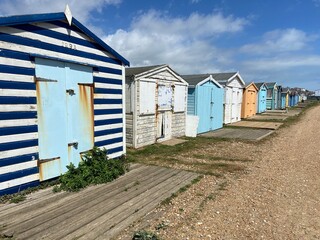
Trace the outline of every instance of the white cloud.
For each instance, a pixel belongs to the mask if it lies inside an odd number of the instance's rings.
[[[270,70],[268,71],[280,70],[287,71],[294,68],[299,67],[320,67],[320,56],[318,55],[309,55],[305,56],[297,55],[296,56],[274,57],[270,58],[258,59],[248,61],[244,61],[242,65],[252,71],[261,71]]]
[[[307,47],[308,43],[315,40],[317,38],[316,36],[308,35],[304,32],[300,30],[293,28],[289,28],[291,29],[276,30],[268,32],[263,35],[262,41],[256,43],[244,45],[240,50],[243,53],[247,53],[267,55],[270,54],[285,52],[299,51]]]
[[[119,30],[114,34],[109,35],[104,38],[105,41],[120,52],[130,61],[133,66],[166,63],[171,65],[178,71],[182,73],[218,71],[220,65],[224,64],[230,61],[231,50],[219,50],[213,44],[214,40],[223,34],[234,33],[241,32],[248,23],[246,19],[229,16],[225,17],[220,13],[214,13],[206,15],[202,15],[194,13],[185,18],[174,18],[157,11],[148,11],[134,19],[129,30]]]
[[[63,12],[65,8],[66,4],[69,4],[72,14],[80,21],[84,23],[89,23],[90,15],[93,10],[98,10],[107,5],[117,5],[121,3],[121,0],[96,0],[92,1],[88,0],[53,0],[2,0],[1,2],[0,15],[4,15],[6,16],[10,15],[29,14],[38,13],[59,12]]]

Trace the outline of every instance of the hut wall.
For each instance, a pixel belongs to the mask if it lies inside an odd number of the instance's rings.
[[[41,172],[39,174],[39,146],[38,121],[37,88],[35,80],[36,70],[35,59],[51,59],[58,62],[64,62],[81,66],[91,66],[93,81],[93,106],[94,116],[92,116],[94,124],[94,144],[99,147],[106,147],[110,158],[118,157],[125,153],[124,139],[123,94],[124,68],[121,62],[113,57],[84,33],[74,26],[70,26],[66,21],[52,21],[6,27],[0,27],[0,138],[0,195],[11,193],[39,184]]]

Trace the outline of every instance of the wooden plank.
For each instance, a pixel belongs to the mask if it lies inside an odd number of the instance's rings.
[[[158,168],[159,171],[152,176],[147,176],[147,179],[142,180],[143,177],[139,179],[139,188],[137,191],[133,186],[125,192],[125,188],[120,188],[117,194],[101,194],[101,196],[95,199],[90,198],[83,201],[78,202],[78,207],[73,209],[65,208],[55,211],[55,217],[52,221],[48,221],[44,224],[42,224],[37,227],[29,228],[30,230],[18,236],[35,239],[42,237],[52,239],[59,239],[75,231],[85,229],[85,226],[91,222],[132,198],[137,196],[163,181],[176,171],[176,170],[162,168]],[[149,182],[148,184],[141,182],[143,181]],[[39,221],[45,220],[45,218],[37,220]],[[132,181],[128,187],[132,186]],[[152,178],[152,181],[147,180]]]
[[[87,201],[93,204],[97,202],[102,201],[106,198],[110,197],[118,191],[123,191],[123,187],[131,184],[131,182],[135,181],[137,175],[133,175],[133,176],[125,178],[123,184],[118,183],[112,190],[109,186],[103,185],[97,189],[93,189],[93,191],[84,191],[77,193],[73,193],[62,199],[56,203],[53,203],[48,206],[45,205],[38,209],[37,208],[38,205],[32,206],[36,208],[32,210],[23,215],[18,217],[18,219],[9,225],[7,223],[9,233],[11,230],[20,233],[33,229],[34,232],[37,226],[43,224],[62,215],[74,209],[84,207],[83,202]],[[147,169],[144,171],[138,173],[141,175],[145,174],[147,176],[156,171],[152,167]],[[130,183],[126,182],[130,180]],[[91,200],[94,199],[94,201]]]
[[[13,212],[18,212],[19,210],[24,209],[28,211],[30,206],[37,204],[37,208],[39,207],[38,203],[45,201],[49,198],[54,198],[53,201],[57,201],[58,200],[57,196],[60,195],[59,198],[69,194],[71,193],[63,192],[57,193],[53,193],[53,187],[49,187],[45,189],[44,189],[28,194],[23,202],[17,203],[5,204],[1,206],[0,207],[0,218],[2,218],[6,215],[11,215],[15,213]],[[133,174],[134,173],[136,173],[137,169],[143,166],[146,167],[146,166],[140,164],[134,163],[129,165],[129,173],[126,173],[126,177]],[[103,186],[104,185],[95,185],[97,186],[92,186],[87,190],[93,191],[93,190]]]
[[[79,229],[71,234],[67,235],[63,238],[64,240],[77,238],[82,239],[95,239],[109,229],[115,226],[119,222],[126,218],[133,213],[155,199],[156,196],[163,196],[162,193],[171,185],[176,185],[178,181],[180,182],[186,180],[185,176],[188,172],[179,172],[178,174],[165,180],[160,182],[152,188],[149,189],[136,197],[129,200],[124,203],[118,207],[96,219],[85,226]]]
[[[126,217],[125,219],[114,227],[97,238],[102,240],[107,239],[111,239],[117,236],[122,231],[126,228],[130,226],[131,224],[139,219],[151,211],[161,203],[162,199],[166,199],[166,198],[171,196],[171,194],[176,192],[182,187],[189,183],[199,175],[191,175],[188,179],[176,186],[157,198],[157,199],[144,206],[143,208],[131,215]]]
[[[72,203],[78,199],[79,195],[86,195],[86,197],[92,197],[96,194],[98,194],[105,189],[111,192],[118,187],[128,184],[128,181],[134,181],[136,177],[138,177],[141,175],[147,175],[152,173],[155,168],[151,168],[147,166],[142,166],[144,167],[134,169],[126,174],[115,181],[107,184],[103,184],[89,187],[78,193],[70,193],[64,192],[57,194],[52,194],[48,196],[37,199],[31,202],[27,202],[10,210],[4,211],[0,211],[0,216],[2,220],[0,224],[5,224],[9,226],[9,224],[14,223],[26,221],[40,215],[42,211],[48,212],[55,209],[59,204],[63,205],[64,202]]]

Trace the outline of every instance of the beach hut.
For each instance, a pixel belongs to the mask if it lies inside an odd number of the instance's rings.
[[[267,109],[270,110],[274,110],[278,108],[277,105],[278,94],[277,83],[275,82],[269,82],[271,83],[266,83],[267,89]]]
[[[267,88],[266,84],[262,82],[263,83],[255,83],[256,86],[259,90],[257,96],[257,113],[262,113],[266,111],[266,104]]]
[[[126,113],[127,145],[131,147],[136,148],[171,139],[173,137],[179,137],[185,135],[187,103],[187,91],[188,85],[186,81],[182,78],[167,65],[155,65],[157,66],[135,67],[126,69]]]
[[[253,82],[246,84],[244,89],[243,90],[243,96],[242,105],[241,118],[245,119],[253,116],[256,115],[257,107],[257,97],[259,89],[257,87]]]
[[[182,75],[181,77],[188,82],[188,115],[195,115],[199,117],[199,122],[198,126],[197,133],[201,133],[210,131],[218,129],[223,127],[223,110],[224,90],[222,86],[209,74],[201,74],[197,75]]]
[[[245,83],[239,73],[240,72],[231,72],[229,73],[217,73],[211,74],[214,79],[221,85],[224,87],[225,94],[224,95],[224,124],[227,124],[239,121],[241,120],[241,110],[242,102],[243,88],[245,87]]]
[[[277,109],[282,109],[282,105],[281,107],[282,101],[282,97],[281,99],[282,95],[282,87],[281,85],[277,85],[277,100],[276,98],[277,104]]]
[[[0,195],[13,193],[38,184],[42,181],[59,176],[67,170],[66,166],[72,163],[77,166],[81,159],[80,155],[94,146],[105,147],[108,151],[109,157],[114,158],[125,154],[125,142],[123,97],[125,65],[130,63],[85,27],[72,16],[68,7],[65,12],[55,13],[5,17],[0,18],[0,171]]]
[[[294,91],[291,91],[289,98],[289,103],[290,107],[293,107],[297,105],[299,101],[299,93],[298,95],[297,91],[293,90]]]
[[[284,109],[285,109],[289,106],[288,102],[289,98],[289,89],[287,88],[282,88],[281,97],[281,107],[279,108]]]

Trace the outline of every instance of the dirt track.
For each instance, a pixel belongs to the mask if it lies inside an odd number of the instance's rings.
[[[320,120],[320,105],[306,112],[299,122],[289,127],[278,130],[278,134],[262,144],[257,145],[258,150],[250,150],[250,146],[246,147],[250,155],[258,152],[253,163],[248,164],[246,174],[238,175],[227,179],[228,184],[225,190],[216,195],[207,195],[199,209],[199,188],[204,195],[210,189],[221,187],[223,183],[213,177],[207,176],[188,190],[175,198],[170,206],[161,207],[151,213],[159,218],[148,221],[149,229],[153,231],[158,226],[158,235],[164,239],[320,239],[320,136],[319,132]],[[142,223],[135,228],[143,227]]]

